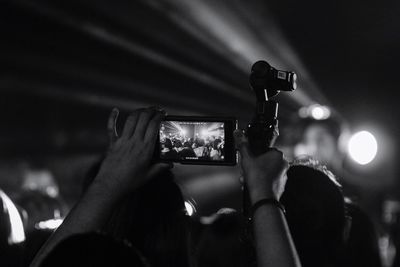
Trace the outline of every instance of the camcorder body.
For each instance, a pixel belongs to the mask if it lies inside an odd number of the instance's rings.
[[[156,157],[163,162],[176,162],[184,164],[209,165],[230,165],[232,166],[237,164],[237,154],[235,149],[233,133],[237,126],[237,119],[229,117],[213,117],[179,116],[166,116],[165,120],[161,122],[159,130],[159,136],[158,143],[156,147]]]

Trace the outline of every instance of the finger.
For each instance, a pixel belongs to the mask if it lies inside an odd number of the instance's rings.
[[[267,153],[274,154],[275,154],[277,158],[284,160],[285,160],[285,156],[284,156],[283,152],[275,147],[270,147],[267,149]]]
[[[135,139],[137,138],[141,140],[144,140],[148,125],[153,117],[157,113],[155,108],[148,108],[146,109],[140,113],[140,115],[138,119],[137,125],[132,137]]]
[[[131,113],[126,120],[125,123],[122,133],[121,138],[126,140],[130,138],[133,134],[137,126],[138,119],[141,111],[140,109]]]
[[[119,110],[117,108],[113,108],[110,114],[108,119],[107,128],[110,144],[110,146],[117,140],[118,136],[116,125],[119,114]]]
[[[145,135],[144,142],[150,144],[155,144],[155,142],[159,133],[160,124],[162,120],[163,120],[165,116],[163,112],[161,111],[159,112],[157,112],[157,113],[149,123]]]
[[[289,163],[284,154],[282,152],[282,156],[284,167],[284,171],[286,172],[289,168]]]
[[[159,174],[169,169],[173,168],[173,163],[157,163],[153,165],[152,165],[147,174],[147,180],[149,180],[153,178]]]
[[[283,152],[278,149],[274,147],[270,147],[267,152],[277,159],[279,159],[282,165],[283,172],[286,172],[289,166],[289,164],[283,153]]]
[[[283,156],[283,153],[281,151],[274,147],[269,147],[266,152],[272,151],[282,153]]]
[[[238,129],[234,131],[234,136],[236,148],[238,149],[242,158],[250,158],[251,156],[251,154],[249,148],[248,140],[246,136],[244,135],[242,130],[238,130]]]

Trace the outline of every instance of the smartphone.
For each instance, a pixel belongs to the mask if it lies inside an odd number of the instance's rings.
[[[165,120],[161,122],[159,130],[159,138],[157,155],[160,161],[169,162],[178,162],[184,164],[213,165],[236,165],[237,161],[237,154],[235,149],[233,133],[237,126],[237,121],[235,118],[221,117],[204,117],[182,116],[166,116]]]

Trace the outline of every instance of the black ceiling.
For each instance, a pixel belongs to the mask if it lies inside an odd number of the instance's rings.
[[[358,0],[346,1],[319,1],[315,0],[301,1],[281,0],[283,1],[272,1],[270,5],[271,12],[278,19],[283,31],[290,42],[295,48],[304,63],[309,69],[322,92],[330,99],[332,104],[350,121],[354,124],[366,122],[380,125],[394,137],[400,135],[398,124],[400,115],[397,97],[398,93],[398,63],[400,59],[400,16],[400,2],[395,0],[373,1],[362,1]]]
[[[290,0],[272,1],[210,1],[174,1],[170,0],[132,1],[88,0],[84,1],[4,0],[0,2],[1,51],[0,86],[2,93],[2,118],[9,126],[3,135],[9,137],[1,143],[9,150],[15,150],[9,141],[16,133],[27,132],[41,136],[44,128],[53,133],[41,143],[56,146],[64,144],[53,135],[74,133],[71,142],[80,147],[89,140],[84,137],[98,134],[99,145],[107,141],[101,133],[107,110],[113,106],[119,106],[126,110],[143,105],[160,104],[172,113],[219,115],[235,115],[245,123],[251,115],[253,99],[247,84],[248,72],[254,57],[261,56],[278,67],[292,69],[300,74],[300,88],[296,94],[281,97],[283,120],[301,105],[315,102],[328,103],[355,127],[363,123],[375,125],[394,138],[400,133],[397,124],[400,118],[397,100],[397,65],[400,55],[398,48],[400,44],[400,2],[395,0],[375,1],[296,1]],[[237,35],[239,41],[230,40]],[[47,139],[56,140],[50,144]]]

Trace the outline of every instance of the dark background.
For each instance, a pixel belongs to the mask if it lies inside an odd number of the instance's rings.
[[[329,105],[344,123],[353,130],[369,129],[376,135],[380,149],[376,161],[365,168],[349,167],[354,175],[347,182],[356,188],[357,196],[378,222],[381,202],[386,197],[397,197],[399,167],[397,163],[399,143],[396,139],[399,133],[398,82],[397,66],[400,58],[400,2],[395,0],[375,1],[245,1],[233,0],[175,1],[171,0],[157,1],[87,0],[83,1],[1,0],[0,5],[0,161],[0,179],[2,187],[11,191],[18,187],[24,169],[50,169],[60,184],[63,196],[71,203],[77,198],[85,171],[107,146],[105,126],[109,110],[115,106],[126,112],[139,107],[157,104],[164,107],[170,114],[219,116],[236,116],[243,128],[252,116],[254,100],[247,83],[251,64],[260,59],[265,59],[277,68],[296,71],[300,77],[299,88],[295,93],[279,95],[281,125],[285,125],[301,106],[316,103]],[[175,166],[175,172],[187,195],[199,203],[199,212],[206,214],[223,205],[238,207],[240,203],[239,173],[237,169],[227,167]]]

